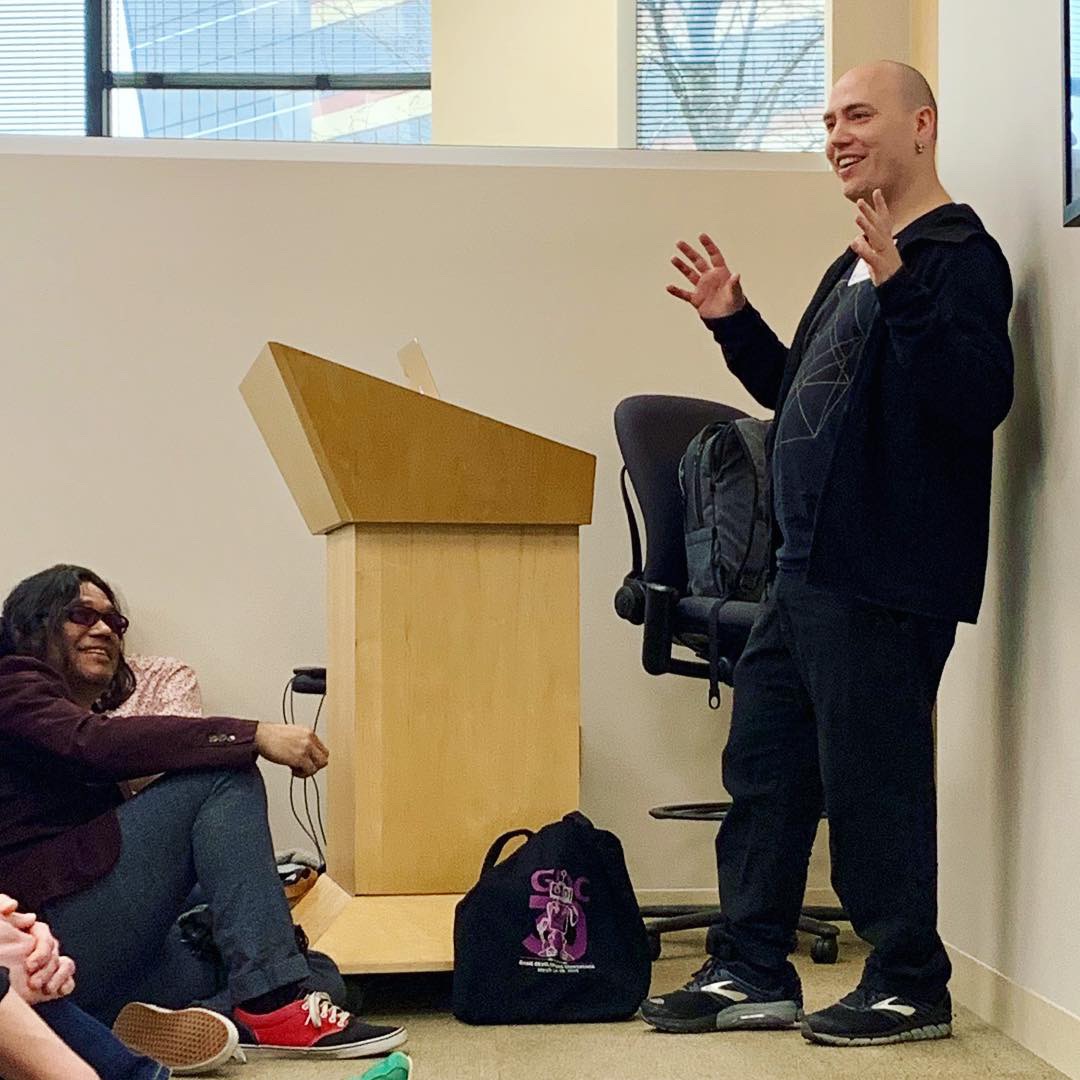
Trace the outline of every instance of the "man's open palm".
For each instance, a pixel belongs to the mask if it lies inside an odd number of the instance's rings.
[[[673,256],[670,262],[683,276],[692,288],[688,289],[673,285],[666,286],[668,293],[691,304],[703,319],[724,317],[739,311],[746,303],[738,274],[732,274],[721,252],[709,236],[703,233],[698,237],[706,255],[685,241],[679,241],[676,246],[683,257]]]

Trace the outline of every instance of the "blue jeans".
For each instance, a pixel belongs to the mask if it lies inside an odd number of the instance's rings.
[[[166,1067],[147,1057],[136,1055],[115,1037],[109,1029],[68,1000],[64,999],[39,1005],[35,1011],[62,1041],[97,1072],[102,1080],[168,1080],[170,1073]]]
[[[292,922],[276,869],[268,823],[265,789],[257,767],[241,770],[194,770],[167,775],[118,808],[122,842],[119,860],[105,877],[78,893],[50,904],[44,914],[65,951],[78,965],[75,1002],[105,1023],[111,1023],[123,1005],[136,999],[172,1009],[197,1004],[229,1015],[235,1005],[292,983],[304,983],[307,989],[325,989],[344,1004],[344,986],[332,962],[321,957],[316,973],[297,947]],[[176,921],[198,884],[212,914],[214,939],[221,961],[198,954],[182,941]]]

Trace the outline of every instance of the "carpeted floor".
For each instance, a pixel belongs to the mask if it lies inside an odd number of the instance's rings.
[[[448,1012],[449,977],[373,979],[364,988],[366,1018],[384,1018],[406,1023],[411,1037],[406,1049],[414,1059],[414,1080],[687,1080],[694,1077],[742,1080],[922,1080],[944,1076],[951,1080],[1062,1080],[1062,1075],[962,1008],[957,1010],[953,1039],[880,1048],[841,1049],[808,1045],[797,1031],[670,1036],[654,1032],[638,1021],[619,1024],[476,1029],[456,1022]],[[807,1009],[829,1005],[857,984],[864,952],[858,940],[845,936],[841,940],[841,961],[835,966],[813,966],[804,946],[795,960],[802,973]],[[343,1080],[359,1076],[371,1062],[310,1063],[293,1061],[264,1061],[222,1071],[219,1075],[230,1080]],[[700,963],[704,935],[692,933],[666,939],[664,956],[654,967],[654,991],[664,991],[682,983]]]

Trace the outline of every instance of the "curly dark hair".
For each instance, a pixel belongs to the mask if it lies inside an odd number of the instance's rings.
[[[0,616],[0,656],[21,655],[48,662],[49,643],[59,640],[66,610],[79,597],[81,584],[87,582],[99,588],[119,612],[120,607],[113,589],[99,575],[84,567],[68,564],[59,564],[24,579],[6,596]],[[135,688],[135,676],[124,657],[122,640],[119,663],[113,680],[92,707],[96,713],[115,709],[130,697]]]

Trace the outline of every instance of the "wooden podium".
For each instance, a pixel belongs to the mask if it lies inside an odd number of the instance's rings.
[[[346,973],[450,969],[453,905],[475,880],[488,845],[502,831],[545,824],[579,805],[579,618],[578,527],[591,521],[594,456],[281,344],[268,343],[245,377],[240,390],[312,534],[328,535],[328,873],[295,909],[315,947],[330,954]]]

